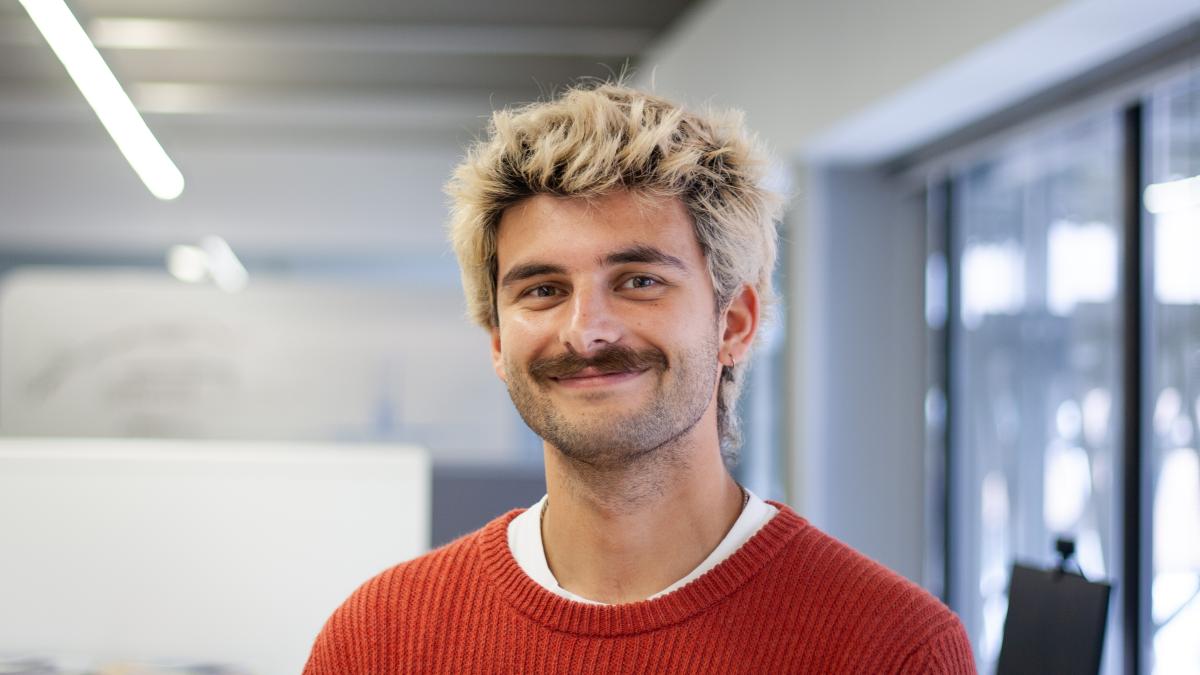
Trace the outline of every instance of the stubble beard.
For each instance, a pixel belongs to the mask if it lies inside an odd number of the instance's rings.
[[[574,463],[600,471],[623,470],[648,462],[675,462],[687,460],[678,454],[678,441],[696,427],[710,406],[717,379],[715,364],[717,343],[714,331],[701,347],[683,351],[672,364],[658,349],[643,350],[628,356],[659,364],[638,377],[657,377],[657,382],[647,402],[640,408],[614,413],[607,412],[616,395],[605,392],[596,394],[597,408],[588,410],[585,396],[580,396],[572,412],[564,411],[552,398],[553,383],[532,373],[538,370],[536,361],[525,367],[506,362],[509,394],[520,416],[535,433]],[[580,360],[577,365],[593,362]]]

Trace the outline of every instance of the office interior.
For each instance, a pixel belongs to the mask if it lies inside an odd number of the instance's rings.
[[[0,672],[298,673],[322,621],[363,579],[536,501],[544,492],[541,441],[524,426],[491,368],[487,334],[466,321],[457,266],[445,238],[444,180],[495,109],[544,98],[583,78],[622,79],[695,106],[738,107],[772,154],[768,181],[789,200],[780,228],[779,311],[765,327],[741,406],[747,436],[735,478],[937,595],[963,619],[981,672],[995,672],[1002,645],[1012,564],[1053,567],[1056,538],[1071,538],[1082,575],[1112,584],[1100,668],[1103,673],[1200,674],[1200,4],[1194,0],[816,1],[744,0],[574,1],[66,0],[162,152],[137,164],[146,139],[118,145],[33,20],[41,0],[3,0],[0,20]]]

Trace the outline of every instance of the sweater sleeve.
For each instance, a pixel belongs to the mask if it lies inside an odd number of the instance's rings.
[[[303,671],[303,675],[331,675],[340,669],[336,665],[337,655],[332,649],[323,631],[318,637],[313,647]]]
[[[354,639],[337,612],[329,620],[316,638],[302,675],[343,675],[358,672],[352,658],[354,651],[353,647]]]
[[[375,664],[378,657],[379,626],[390,621],[390,613],[386,611],[394,599],[397,588],[394,580],[401,565],[386,571],[367,581],[350,595],[331,615],[316,638],[303,674],[308,675],[366,675],[377,671]]]
[[[965,631],[960,621],[955,620],[934,634],[911,653],[902,665],[899,672],[905,675],[977,675],[972,649]]]

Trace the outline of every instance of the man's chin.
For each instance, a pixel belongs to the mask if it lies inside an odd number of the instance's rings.
[[[534,431],[565,457],[596,466],[624,466],[641,458],[649,457],[673,437],[671,430],[664,427],[662,415],[647,415],[643,409],[642,414],[634,415],[611,414],[573,421],[563,416],[558,417],[551,423],[530,426]]]
[[[640,447],[620,438],[597,438],[593,436],[588,438],[586,443],[575,443],[576,439],[560,438],[549,441],[550,445],[557,450],[560,455],[568,460],[586,465],[596,469],[615,469],[626,468],[654,455],[657,447]]]

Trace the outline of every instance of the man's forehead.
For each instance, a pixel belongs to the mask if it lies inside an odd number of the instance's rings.
[[[652,219],[668,215],[680,217],[690,222],[691,214],[680,197],[656,195],[636,190],[623,189],[596,195],[560,195],[540,193],[525,197],[502,209],[497,222],[501,224],[508,219],[550,214],[555,212],[602,218],[615,211],[625,216],[639,216]]]
[[[506,265],[513,262],[512,258],[538,252],[575,257],[577,265],[584,261],[605,264],[616,262],[652,262],[649,258],[672,257],[681,262],[701,252],[692,227],[691,216],[678,198],[644,196],[634,192],[622,191],[599,197],[567,197],[540,195],[525,198],[503,211],[497,224],[498,255]]]

